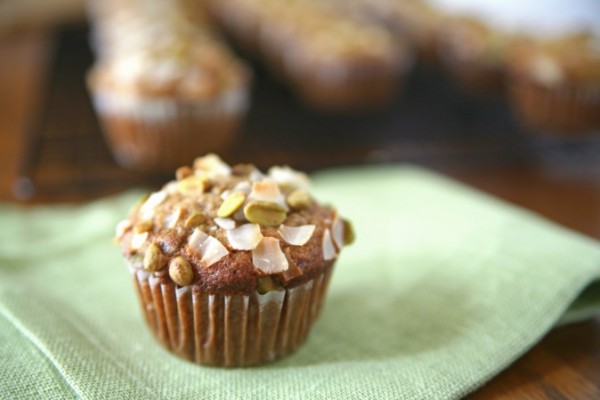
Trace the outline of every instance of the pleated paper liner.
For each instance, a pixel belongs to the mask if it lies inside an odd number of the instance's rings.
[[[528,77],[514,72],[508,81],[511,104],[523,125],[540,132],[575,134],[600,129],[600,87],[580,85],[561,84],[550,87],[541,84]]]
[[[239,130],[239,125],[245,114],[248,105],[247,92],[240,90],[232,90],[213,102],[205,103],[197,101],[162,98],[127,98],[108,91],[97,91],[93,93],[94,104],[100,119],[102,128],[110,148],[117,162],[124,167],[141,170],[171,171],[180,166],[189,164],[197,155],[212,152],[225,152],[234,142]]]
[[[195,291],[192,287],[179,287],[172,283],[160,283],[159,279],[144,271],[130,268],[136,290],[148,325],[157,339],[166,349],[187,360],[200,364],[229,367],[241,367],[269,362],[290,354],[304,342],[321,311],[332,271],[328,270],[309,281],[293,288],[261,294],[257,292],[250,295],[212,295]]]

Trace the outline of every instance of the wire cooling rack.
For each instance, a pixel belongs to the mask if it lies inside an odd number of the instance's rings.
[[[575,179],[582,176],[600,179],[600,135],[558,137],[525,131],[515,122],[504,96],[476,97],[461,91],[440,71],[430,67],[418,67],[410,74],[392,105],[385,110],[358,115],[324,115],[304,105],[283,85],[267,73],[260,65],[254,64],[254,79],[251,105],[240,140],[225,158],[231,162],[252,162],[261,167],[286,163],[298,168],[310,170],[341,165],[398,161],[439,167],[480,168],[499,168],[534,164],[542,168],[549,168]],[[103,138],[85,86],[85,75],[94,60],[89,45],[87,27],[62,27],[56,34],[56,44],[48,73],[40,112],[28,135],[19,175],[14,185],[14,195],[22,200],[42,196],[47,199],[64,196],[90,198],[138,185],[155,186],[169,177],[129,171],[118,166],[112,158]]]

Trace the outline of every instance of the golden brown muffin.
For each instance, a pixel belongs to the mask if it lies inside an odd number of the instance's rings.
[[[212,12],[234,39],[261,56],[271,70],[285,79],[308,105],[327,111],[354,111],[384,106],[392,100],[407,70],[412,66],[413,56],[408,44],[376,24],[359,21],[352,17],[316,0],[296,0],[284,2],[277,0],[215,0],[209,2]]]
[[[159,1],[149,8],[139,1],[130,0],[121,2],[110,1],[102,7],[96,4],[94,39],[99,58],[88,75],[88,84],[104,133],[116,159],[123,166],[137,169],[170,171],[199,154],[214,151],[226,151],[235,139],[241,122],[248,106],[250,72],[243,63],[236,59],[206,26],[193,24],[186,18],[177,2]]]
[[[322,0],[335,7],[354,16],[358,19],[373,22],[380,24],[407,41],[416,51],[420,60],[426,63],[433,64],[437,62],[437,32],[442,18],[439,13],[430,6],[423,0],[405,0],[401,1],[393,0]]]
[[[512,45],[517,39],[510,34],[498,31],[475,19],[466,17],[460,18],[448,18],[439,29],[438,53],[442,64],[455,79],[467,89],[476,93],[493,93],[500,92],[505,88],[506,60]]]
[[[509,66],[509,85],[512,105],[522,122],[526,125],[540,131],[575,133],[600,129],[600,37],[585,33],[548,41],[531,40],[523,42],[513,52]]]
[[[221,366],[244,366],[272,361],[293,351],[304,341],[321,308],[334,263],[340,250],[354,238],[351,227],[333,208],[321,205],[307,192],[309,182],[306,176],[287,167],[273,167],[265,176],[253,166],[242,164],[230,167],[213,154],[197,159],[192,167],[182,167],[177,170],[177,180],[165,184],[162,189],[141,200],[117,227],[117,236],[137,290],[145,317],[154,334],[166,348],[184,358],[202,364]]]

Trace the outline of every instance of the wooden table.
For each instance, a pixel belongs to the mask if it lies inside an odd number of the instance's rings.
[[[268,78],[259,67],[253,105],[239,147],[226,157],[230,160],[262,160],[259,164],[284,163],[313,170],[329,166],[394,160],[421,164],[539,213],[559,223],[593,237],[600,238],[600,140],[597,136],[563,139],[537,136],[521,131],[512,119],[504,99],[471,99],[450,85],[439,72],[417,71],[392,109],[375,115],[354,117],[323,117],[297,103],[286,90]],[[124,172],[112,162],[98,132],[97,124],[86,101],[81,75],[91,60],[85,49],[85,27],[76,27],[57,32],[33,32],[0,39],[0,200],[40,203],[82,201],[119,191],[133,184],[155,185],[166,177]],[[585,399],[600,398],[600,316],[589,321],[555,329],[520,359],[468,398],[477,399]]]

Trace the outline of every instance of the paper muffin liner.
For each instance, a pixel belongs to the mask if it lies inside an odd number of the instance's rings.
[[[509,77],[508,83],[511,105],[523,125],[540,132],[565,133],[577,133],[600,129],[600,87],[566,84],[551,86],[546,86],[537,82],[532,78],[516,72]]]
[[[322,308],[331,274],[331,268],[302,285],[279,291],[271,291],[265,294],[254,293],[250,295],[214,295],[198,292],[191,287],[179,287],[172,283],[160,283],[159,279],[144,271],[129,267],[146,321],[156,338],[166,349],[187,360],[200,364],[229,367],[238,367],[259,364],[275,360],[294,351],[303,343]]]
[[[170,171],[179,166],[188,163],[200,154],[212,152],[223,152],[234,142],[239,126],[248,106],[247,92],[242,89],[233,89],[226,92],[219,98],[210,102],[178,99],[174,98],[148,98],[137,96],[125,96],[112,90],[92,90],[94,105],[110,148],[117,162],[124,167],[149,170],[165,170]]]

